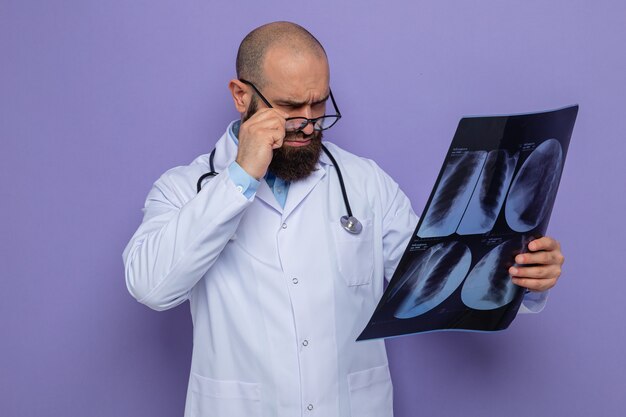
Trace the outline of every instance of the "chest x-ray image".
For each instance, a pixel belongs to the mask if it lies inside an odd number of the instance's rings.
[[[516,255],[525,251],[529,242],[545,234],[555,200],[571,136],[579,106],[571,106],[553,111],[518,115],[463,118],[460,122],[426,206],[414,233],[392,278],[369,322],[357,340],[363,340],[439,330],[460,330],[493,331],[506,329],[514,319],[524,296],[524,289],[513,284],[507,272]]]
[[[439,304],[453,292],[468,272],[471,262],[471,252],[467,246],[459,242],[451,242],[447,243],[441,243],[426,250],[422,256],[416,257],[411,267],[404,275],[402,279],[403,283],[398,285],[398,289],[403,290],[402,302],[394,314],[396,318],[408,318],[423,314]]]
[[[548,139],[539,145],[528,157],[520,169],[511,187],[507,200],[505,213],[508,225],[517,232],[526,232],[536,227],[543,219],[552,206],[556,195],[562,169],[563,155],[560,143],[555,139]]]

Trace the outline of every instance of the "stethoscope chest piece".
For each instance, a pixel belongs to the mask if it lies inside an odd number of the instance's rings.
[[[352,234],[359,234],[362,230],[362,225],[359,220],[353,216],[349,216],[345,215],[341,217],[340,222],[344,229],[348,232]]]

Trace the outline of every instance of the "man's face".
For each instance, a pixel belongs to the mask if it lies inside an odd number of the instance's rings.
[[[324,115],[326,102],[329,94],[329,71],[326,59],[311,53],[295,53],[291,50],[274,47],[267,52],[264,63],[264,73],[266,82],[261,90],[266,99],[276,108],[283,110],[291,117],[299,117],[314,118]],[[268,170],[278,177],[288,181],[295,181],[305,178],[314,170],[321,152],[322,131],[313,131],[313,127],[310,123],[302,131],[294,132],[287,132],[282,147],[274,150],[274,154]],[[266,105],[255,95],[243,119],[244,122],[261,107]]]

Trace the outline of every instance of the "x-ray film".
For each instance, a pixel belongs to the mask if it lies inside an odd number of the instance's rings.
[[[357,340],[363,340],[442,330],[494,331],[506,329],[515,318],[524,297],[525,290],[513,284],[508,270],[514,263],[515,256],[526,251],[529,242],[545,234],[556,195],[578,109],[577,105],[553,111],[519,115],[463,118],[460,122],[438,177],[417,227],[389,284],[369,322]]]

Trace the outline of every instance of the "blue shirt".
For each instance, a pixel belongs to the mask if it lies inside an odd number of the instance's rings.
[[[230,177],[235,184],[240,187],[245,197],[249,199],[255,194],[260,184],[261,183],[251,176],[234,160],[228,168]],[[264,178],[274,195],[279,204],[284,208],[290,183],[268,172]],[[236,120],[231,126],[229,133],[234,142],[238,145],[238,135],[241,122]]]

